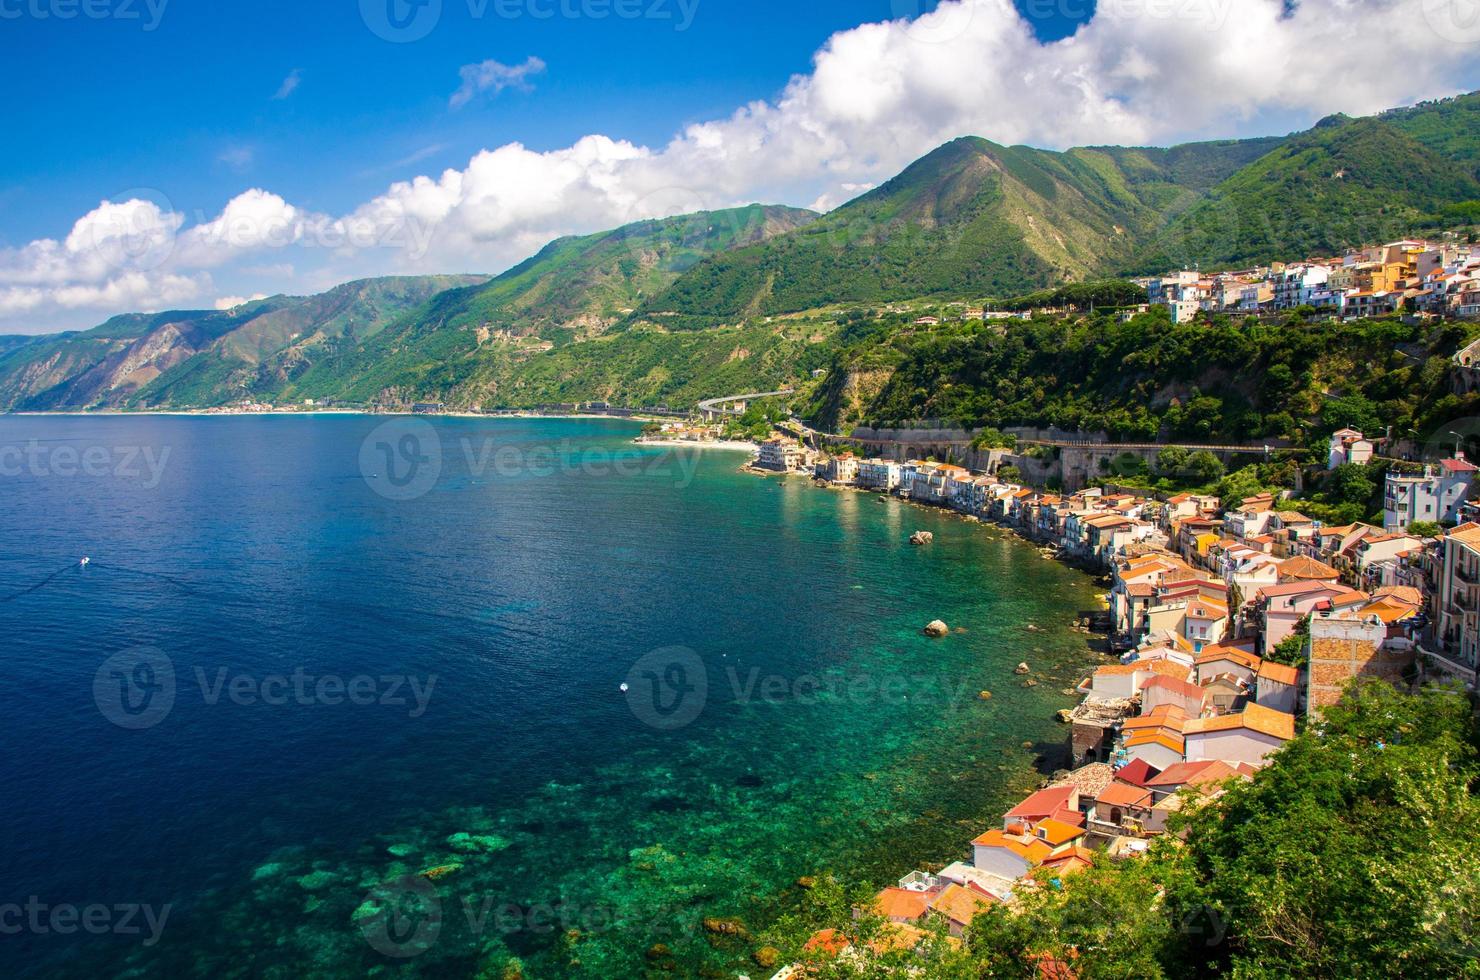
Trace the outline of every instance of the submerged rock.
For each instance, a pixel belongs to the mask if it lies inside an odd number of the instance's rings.
[[[1073,718],[1072,709],[1061,709],[1056,713],[1056,717],[1059,722],[1067,724],[1072,722]]]
[[[397,843],[387,847],[387,853],[394,857],[401,858],[410,856],[416,852],[416,846],[406,843]]]
[[[763,969],[774,969],[780,960],[781,954],[777,948],[772,946],[765,946],[755,951],[752,956],[755,963]]]
[[[992,696],[992,692],[988,690],[981,690],[978,695],[979,700],[985,701],[990,700]]]
[[[421,876],[429,880],[435,881],[455,873],[461,870],[464,865],[455,862],[449,864],[441,865],[426,869],[420,872]]]
[[[458,832],[449,836],[446,842],[454,850],[464,853],[492,853],[506,849],[511,846],[512,842],[505,838],[495,835],[475,835],[464,832]]]
[[[948,635],[950,631],[946,623],[940,620],[934,620],[925,626],[923,631],[925,635],[935,638],[943,637]]]
[[[916,531],[910,536],[909,541],[912,545],[924,545],[933,542],[934,537],[933,532],[923,531]]]
[[[306,890],[312,891],[326,887],[336,881],[336,875],[327,871],[319,870],[297,878],[297,884]]]
[[[1015,673],[1019,675],[1024,675],[1030,673],[1030,666],[1025,662],[1020,662],[1014,670]]]
[[[739,919],[731,918],[705,917],[702,921],[704,930],[713,935],[719,935],[741,937],[745,937],[749,935],[748,931],[744,925]]]
[[[257,881],[278,876],[285,870],[285,865],[278,862],[270,862],[260,866],[252,873],[252,880]]]

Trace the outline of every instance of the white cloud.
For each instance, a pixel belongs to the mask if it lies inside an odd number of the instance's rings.
[[[1470,47],[1427,19],[1429,0],[1304,0],[1287,11],[1284,0],[1100,0],[1095,18],[1063,41],[1042,45],[1009,0],[948,0],[921,18],[865,25],[833,35],[815,55],[811,73],[793,77],[773,100],[750,102],[724,118],[689,125],[662,146],[646,147],[606,135],[588,135],[567,147],[537,152],[517,142],[479,152],[462,168],[402,181],[340,218],[310,213],[263,189],[250,189],[227,203],[219,216],[183,227],[183,216],[145,202],[128,202],[84,215],[65,242],[45,240],[0,253],[0,322],[34,326],[36,315],[60,309],[64,286],[98,289],[133,272],[144,277],[112,292],[153,299],[197,281],[202,269],[232,280],[223,288],[245,296],[267,284],[247,277],[245,269],[288,266],[291,279],[270,284],[297,291],[353,277],[394,272],[496,271],[524,258],[558,235],[592,231],[639,219],[760,201],[835,207],[944,141],[963,134],[1054,148],[1097,143],[1155,143],[1284,130],[1336,111],[1365,113],[1480,86],[1480,68]],[[544,64],[533,58],[513,68],[492,61],[466,67],[455,104],[528,81]],[[172,244],[165,258],[142,269],[135,252],[157,259],[156,237]],[[128,236],[108,233],[118,225],[137,225]],[[93,313],[128,310],[100,302]]]
[[[256,293],[249,297],[237,296],[224,296],[217,299],[214,304],[215,309],[223,311],[231,310],[251,302],[267,298],[265,293]]]
[[[523,92],[533,90],[529,77],[545,72],[546,64],[539,58],[531,55],[520,65],[507,65],[492,59],[480,63],[463,66],[459,72],[462,82],[461,87],[450,97],[449,106],[454,109],[464,106],[480,94],[489,93],[496,95],[509,87]]]
[[[255,160],[255,151],[252,147],[243,145],[232,145],[222,150],[217,156],[217,161],[231,169],[239,172],[247,170]]]
[[[297,90],[302,80],[302,70],[295,68],[285,77],[277,91],[272,98],[276,100],[285,100]]]

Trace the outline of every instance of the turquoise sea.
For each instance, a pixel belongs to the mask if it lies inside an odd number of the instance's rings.
[[[1092,656],[1073,616],[1094,603],[1094,585],[1002,531],[871,494],[817,490],[807,480],[744,475],[736,452],[636,447],[630,422],[578,420],[123,416],[0,418],[0,616],[10,692],[0,753],[7,845],[0,853],[0,974],[62,976],[496,976],[517,957],[527,977],[754,974],[752,941],[706,935],[703,917],[739,918],[753,934],[798,898],[797,878],[829,871],[880,885],[921,864],[965,857],[968,841],[1058,760],[1066,731],[1052,719]],[[933,641],[920,628],[938,617],[955,632]],[[916,528],[935,532],[929,547],[906,543]],[[1033,667],[1033,688],[1012,672],[1022,659]]]

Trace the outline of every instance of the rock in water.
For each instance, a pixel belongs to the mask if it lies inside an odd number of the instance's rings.
[[[909,541],[912,545],[922,545],[932,543],[934,537],[933,532],[923,531],[916,531],[910,536]]]
[[[949,634],[949,627],[942,621],[938,620],[934,620],[925,627],[923,631],[925,635],[935,638],[943,637]]]
[[[1015,673],[1019,675],[1024,675],[1030,673],[1030,667],[1024,662],[1020,662],[1015,669]]]
[[[1067,724],[1072,722],[1073,719],[1072,710],[1068,709],[1061,709],[1056,713],[1056,717],[1059,722]]]

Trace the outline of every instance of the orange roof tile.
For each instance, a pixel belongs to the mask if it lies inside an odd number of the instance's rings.
[[[1267,680],[1275,683],[1294,686],[1298,680],[1299,671],[1296,667],[1279,664],[1269,660],[1264,660],[1258,670],[1258,676],[1260,680]]]
[[[972,840],[973,846],[1003,848],[1023,859],[1032,865],[1036,865],[1051,852],[1052,848],[1047,844],[1035,838],[1020,839],[1001,830],[992,829]]]
[[[873,905],[878,914],[891,919],[899,919],[916,920],[923,916],[929,908],[929,897],[926,893],[895,887],[885,887],[875,897]]]
[[[945,888],[931,903],[931,909],[947,917],[950,921],[968,926],[974,917],[989,909],[997,901],[984,892],[953,883]]]

